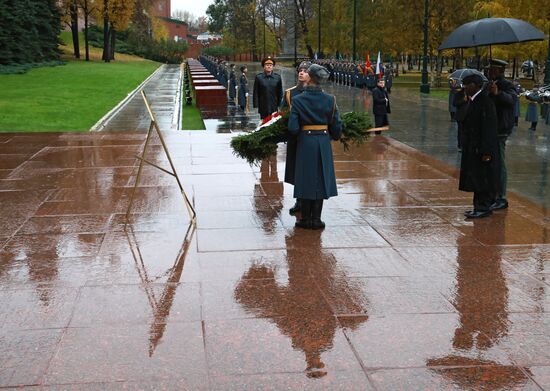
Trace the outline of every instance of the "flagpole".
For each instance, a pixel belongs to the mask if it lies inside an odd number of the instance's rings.
[[[356,60],[356,8],[357,10],[356,4],[356,0],[353,0],[353,29],[352,36],[353,34],[352,43],[352,57],[354,63]]]
[[[318,48],[317,52],[320,56],[321,50],[321,12],[322,0],[318,0]]]

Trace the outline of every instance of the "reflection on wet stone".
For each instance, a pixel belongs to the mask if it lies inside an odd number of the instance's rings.
[[[294,202],[292,188],[282,183],[286,146],[280,143],[276,155],[253,167],[235,157],[228,146],[234,131],[251,130],[257,122],[256,112],[245,116],[229,107],[227,115],[204,131],[163,131],[183,185],[197,211],[197,225],[188,231],[189,217],[174,179],[147,168],[142,175],[128,226],[124,225],[130,191],[137,174],[136,152],[144,145],[144,132],[72,134],[4,134],[0,140],[0,386],[47,389],[199,389],[462,390],[534,390],[550,387],[549,305],[550,223],[546,202],[548,193],[541,162],[547,157],[539,139],[523,139],[519,133],[510,140],[510,189],[526,193],[537,205],[511,192],[509,209],[482,221],[466,221],[462,213],[471,203],[471,196],[457,191],[455,135],[444,107],[436,100],[393,89],[392,133],[369,139],[363,146],[346,151],[333,144],[339,196],[326,201],[324,232],[294,230],[295,218],[287,212]],[[329,85],[342,110],[371,110],[371,97],[363,90]],[[149,149],[151,160],[166,168],[168,163],[156,138]],[[286,86],[295,84],[293,70],[282,70]]]
[[[305,243],[297,230],[286,237],[288,270],[288,283],[280,286],[273,278],[275,273],[268,266],[252,266],[235,287],[235,299],[249,311],[253,312],[259,318],[270,318],[284,335],[291,339],[293,348],[301,350],[305,357],[305,370],[308,377],[322,377],[328,375],[322,358],[322,353],[331,349],[335,332],[339,326],[337,320],[322,293],[330,289],[339,294],[339,300],[353,311],[360,299],[360,292],[350,287],[345,276],[334,274],[334,257],[321,251],[320,232],[314,232],[307,243],[309,251],[301,250]],[[303,270],[312,267],[320,272],[323,278],[315,280]],[[269,283],[258,286],[253,282],[257,279],[267,279]],[[346,327],[353,327],[353,322],[348,322]],[[356,322],[361,323],[363,319],[357,318]]]

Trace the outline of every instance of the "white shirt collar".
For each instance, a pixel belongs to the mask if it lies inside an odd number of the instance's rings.
[[[471,97],[470,98],[471,101],[475,101],[473,100],[481,93],[482,89],[481,89],[477,92]]]

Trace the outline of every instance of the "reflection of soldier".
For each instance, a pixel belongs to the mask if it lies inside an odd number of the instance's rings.
[[[273,269],[266,265],[254,265],[243,276],[235,289],[235,299],[242,305],[257,316],[271,319],[278,327],[282,333],[291,339],[293,348],[305,352],[307,377],[321,377],[327,374],[322,358],[322,353],[332,349],[335,332],[338,326],[335,316],[321,294],[319,290],[329,293],[347,313],[358,312],[361,307],[359,303],[364,301],[360,291],[350,286],[346,276],[341,273],[335,274],[336,261],[332,255],[321,250],[321,233],[313,232],[306,237],[294,233],[286,238],[288,270],[288,285],[280,285],[275,281]],[[366,317],[351,317],[344,320],[345,326],[353,329],[366,320]],[[321,277],[315,280],[315,287],[307,271],[308,267]],[[258,279],[262,279],[262,284],[258,286]],[[307,251],[303,250],[307,242]]]
[[[262,161],[260,167],[260,183],[255,185],[255,193],[254,202],[255,200],[256,213],[261,220],[264,231],[270,233],[274,231],[275,226],[275,222],[278,218],[283,207],[283,196],[284,188],[283,183],[279,181],[277,167],[277,155],[276,153]],[[269,197],[271,208],[267,209],[266,210],[265,205],[261,204],[263,191]]]
[[[309,61],[304,61],[297,67],[298,77],[298,84],[294,87],[285,90],[284,98],[281,104],[281,109],[290,111],[292,98],[303,92],[307,78],[307,70],[311,64]],[[284,181],[294,186],[295,178],[296,157],[297,139],[295,136],[289,135],[287,143],[287,148],[285,168],[285,174]],[[289,209],[291,216],[300,211],[300,203],[297,199],[295,205]]]

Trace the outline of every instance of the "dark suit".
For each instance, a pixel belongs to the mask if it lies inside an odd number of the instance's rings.
[[[492,202],[492,197],[496,189],[494,178],[498,176],[499,164],[499,152],[497,134],[497,118],[494,104],[486,92],[482,91],[474,100],[469,102],[463,126],[463,146],[459,186],[459,190],[470,192],[474,192],[474,211],[488,211]],[[488,162],[482,161],[482,155],[490,155],[492,159]]]
[[[280,75],[276,73],[272,73],[268,76],[264,71],[256,76],[254,81],[253,102],[253,107],[258,109],[261,118],[263,119],[274,112],[278,111],[278,108],[283,96],[282,80]]]
[[[385,89],[381,88],[377,86],[372,92],[373,100],[373,113],[375,117],[375,127],[381,127],[389,125],[388,118],[387,114],[391,112],[390,106],[389,97]]]

